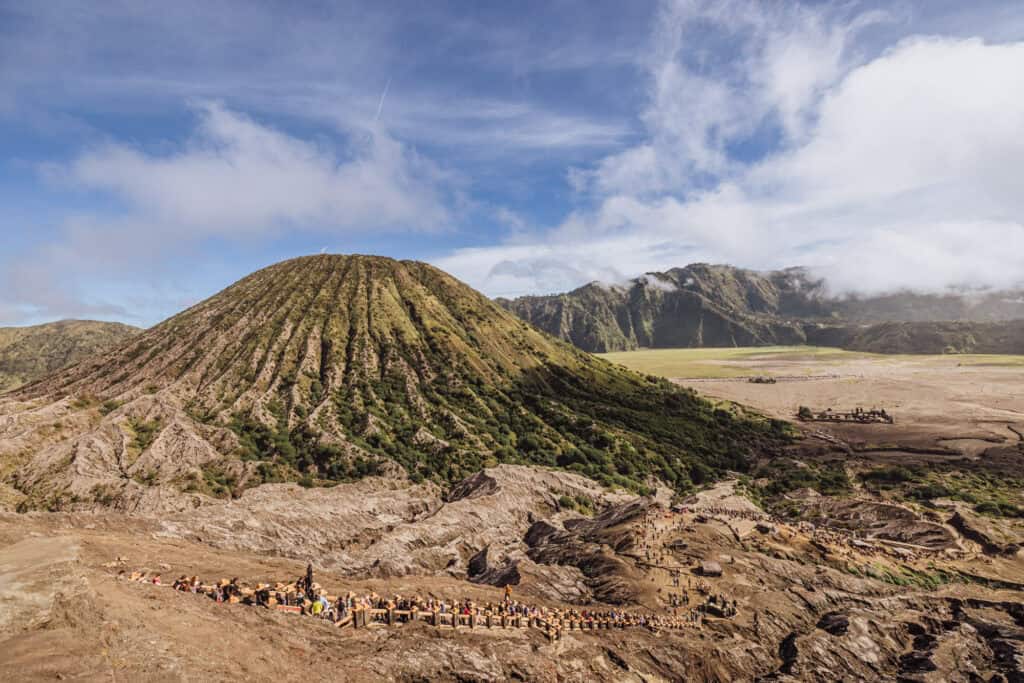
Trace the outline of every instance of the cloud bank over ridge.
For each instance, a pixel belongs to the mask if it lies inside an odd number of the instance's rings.
[[[493,297],[564,291],[591,281],[615,282],[701,260],[763,270],[803,264],[828,281],[833,293],[1024,287],[1024,136],[1024,15],[998,0],[813,3],[796,0],[663,0],[649,4],[573,0],[520,7],[476,6],[473,12],[442,2],[402,8],[346,1],[319,8],[274,4],[142,1],[126,7],[69,0],[57,7],[42,3],[0,6],[0,233],[0,325],[89,316],[149,325],[274,260],[320,251],[373,253],[431,261]]]
[[[625,276],[706,259],[763,269],[805,264],[827,279],[835,292],[877,293],[902,288],[937,291],[952,286],[1014,287],[1024,282],[1024,183],[1018,170],[1024,166],[1024,43],[990,44],[979,38],[911,36],[869,58],[857,40],[866,29],[890,19],[878,13],[833,16],[822,10],[753,3],[679,2],[664,7],[650,52],[644,141],[570,174],[583,202],[560,226],[506,244],[461,250],[438,263],[487,291],[503,295],[565,290],[591,279],[605,279],[610,268]],[[745,148],[761,146],[753,160],[744,160]]]

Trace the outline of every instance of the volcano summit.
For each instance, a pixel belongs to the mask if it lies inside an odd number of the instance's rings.
[[[19,464],[9,480],[22,495],[21,508],[65,509],[111,505],[133,509],[142,504],[175,507],[195,505],[194,496],[228,497],[265,482],[298,481],[310,486],[387,472],[449,484],[499,462],[567,468],[605,483],[643,492],[659,479],[680,490],[711,479],[725,469],[746,471],[759,448],[773,449],[782,441],[781,424],[737,416],[663,380],[640,376],[584,353],[533,328],[477,292],[428,264],[376,257],[321,255],[290,260],[258,271],[203,302],[137,336],[119,349],[20,389],[5,409],[10,416],[2,430],[4,455]],[[68,411],[55,429],[51,417],[59,405]]]

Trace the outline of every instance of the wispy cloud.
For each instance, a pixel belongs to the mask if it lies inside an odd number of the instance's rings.
[[[633,131],[626,121],[597,111],[592,104],[515,87],[525,78],[559,69],[573,71],[625,61],[629,51],[619,45],[619,58],[593,36],[581,31],[566,39],[560,30],[538,39],[535,26],[511,22],[482,25],[479,20],[437,11],[429,6],[399,11],[357,3],[334,3],[318,12],[302,12],[284,5],[227,2],[213,5],[189,0],[172,4],[149,2],[103,6],[72,0],[59,6],[35,2],[7,10],[7,32],[0,21],[0,106],[25,112],[51,109],[55,99],[94,111],[139,114],[180,106],[181,101],[217,99],[234,109],[336,124],[344,134],[380,123],[396,138],[415,145],[455,147],[450,153],[482,157],[535,155],[543,149],[614,147]],[[385,108],[380,84],[387,83]],[[473,61],[468,75],[463,60]],[[475,79],[467,88],[466,75]]]
[[[758,2],[754,0],[665,0],[659,4],[575,1],[539,4],[527,12],[497,3],[466,12],[438,2],[396,9],[393,5],[337,2],[313,8],[284,3],[202,2],[0,3],[0,189],[0,199],[11,205],[4,230],[20,230],[16,247],[0,254],[0,317],[63,316],[146,307],[144,297],[169,302],[196,297],[251,269],[325,244],[348,251],[365,235],[365,244],[392,255],[442,254],[434,261],[492,295],[565,290],[592,280],[616,281],[700,259],[763,268],[802,264],[818,268],[838,290],[874,291],[903,286],[936,289],[952,284],[1003,286],[1020,282],[1024,191],[1020,188],[1024,23],[1002,3]],[[199,288],[158,284],[195,279],[194,254],[229,265]],[[43,166],[48,184],[22,170]]]
[[[258,123],[219,104],[210,102],[199,105],[197,131],[181,150],[167,155],[150,154],[122,144],[111,144],[83,154],[55,175],[90,189],[107,191],[126,201],[140,216],[175,226],[176,231],[194,235],[257,234],[296,224],[317,226],[324,231],[381,229],[427,230],[441,227],[449,217],[439,184],[443,173],[378,129],[369,129],[355,139],[343,158],[331,150]]]
[[[197,104],[195,133],[173,151],[157,154],[116,142],[93,148],[65,164],[47,164],[43,170],[52,183],[109,195],[118,207],[111,212],[73,213],[65,219],[59,240],[42,244],[16,262],[5,258],[0,279],[0,303],[42,316],[127,314],[124,308],[81,295],[74,283],[84,277],[109,283],[111,272],[132,273],[132,264],[149,268],[156,263],[172,261],[212,240],[245,242],[273,237],[291,231],[337,235],[374,231],[415,232],[449,230],[455,188],[447,175],[379,129],[368,129],[341,150],[294,137],[212,102]]]
[[[1019,134],[1024,118],[1024,43],[993,44],[977,39],[907,36],[890,48],[869,53],[857,36],[885,18],[876,14],[836,14],[834,10],[744,2],[667,2],[651,42],[645,140],[570,176],[587,201],[556,228],[534,234],[534,241],[457,252],[439,262],[489,292],[505,295],[567,288],[598,277],[611,266],[634,273],[680,265],[690,260],[725,261],[762,269],[803,263],[816,269],[838,291],[880,292],[899,288],[936,289],[958,285],[1005,287],[1022,285],[1024,275],[1024,193],[1015,170],[1024,165],[1024,145]],[[530,261],[549,265],[531,277]]]

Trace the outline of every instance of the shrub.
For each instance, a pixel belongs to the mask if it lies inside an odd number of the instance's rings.
[[[145,451],[154,442],[162,428],[162,424],[160,420],[146,421],[131,419],[128,424],[134,432],[134,436],[132,445],[141,451]]]
[[[919,477],[912,471],[906,467],[899,466],[875,469],[858,475],[863,481],[886,485],[893,485],[908,482],[916,481]]]
[[[111,399],[103,402],[98,411],[104,416],[112,412],[118,408],[123,404],[116,400]]]

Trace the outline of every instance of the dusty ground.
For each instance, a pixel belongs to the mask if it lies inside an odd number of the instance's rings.
[[[473,478],[445,499],[436,487],[373,479],[322,490],[279,484],[248,491],[238,500],[159,514],[0,513],[0,680],[207,681],[211,680],[480,681],[665,681],[790,680],[1024,681],[1024,560],[1020,554],[987,549],[952,522],[957,505],[927,511],[859,493],[850,500],[821,499],[805,492],[792,499],[809,519],[857,532],[867,548],[776,520],[765,528],[743,515],[761,514],[729,481],[688,500],[686,514],[671,514],[653,501],[603,491],[575,475],[503,466]],[[806,424],[812,445],[848,451],[851,459],[914,462],[968,457],[983,461],[992,447],[1005,448],[1005,471],[1022,472],[1014,428],[1024,432],[1024,394],[1020,366],[958,365],[958,358],[881,358],[787,353],[700,361],[728,363],[737,373],[779,376],[775,385],[750,384],[743,380],[679,380],[714,398],[748,404],[770,415],[790,419],[798,407],[884,407],[897,417],[895,426]],[[129,570],[161,571],[166,581],[182,574],[258,582],[295,579],[312,559],[327,590],[498,600],[503,589],[480,582],[515,576],[515,597],[543,606],[609,608],[595,600],[625,600],[629,609],[668,613],[670,593],[706,587],[739,603],[735,619],[709,619],[702,629],[655,633],[642,629],[568,635],[553,643],[536,631],[437,630],[424,624],[357,631],[333,628],[322,622],[116,580],[111,562],[121,557]],[[590,519],[558,506],[562,494],[590,496],[601,513]],[[914,530],[909,557],[882,545],[905,530]],[[487,566],[476,582],[467,581],[469,560],[487,548]],[[701,578],[695,568],[706,559],[722,564],[722,577]],[[557,532],[531,543],[539,524]]]
[[[945,446],[973,455],[997,443],[1014,443],[1022,439],[1010,427],[1024,433],[1024,368],[1015,357],[953,356],[884,356],[813,351],[759,354],[749,350],[738,359],[735,353],[723,354],[723,358],[704,357],[698,362],[708,370],[694,372],[694,361],[677,364],[661,363],[665,373],[681,370],[694,374],[717,374],[722,367],[743,375],[735,378],[695,377],[673,377],[678,383],[690,386],[710,397],[749,405],[780,419],[792,420],[801,404],[816,410],[882,407],[896,417],[896,425],[851,426],[816,423],[808,427],[867,444],[917,443]],[[746,381],[746,376],[776,376],[777,384],[757,384]],[[619,354],[615,361],[631,366],[628,354]],[[676,351],[685,357],[689,350]]]
[[[246,582],[289,580],[302,574],[306,558],[253,552],[237,548],[214,548],[203,540],[176,535],[177,523],[112,514],[0,514],[0,680],[218,680],[475,681],[882,680],[953,681],[1014,679],[1024,645],[1024,618],[1018,590],[989,588],[966,576],[933,590],[878,579],[887,572],[934,571],[936,565],[990,577],[1021,577],[1020,558],[984,557],[970,541],[955,538],[956,557],[947,561],[940,555],[903,562],[825,541],[783,523],[764,533],[746,519],[716,518],[713,511],[755,512],[727,483],[688,502],[689,512],[677,515],[643,500],[618,506],[573,531],[554,548],[553,566],[533,565],[515,588],[515,596],[532,604],[568,606],[551,593],[563,578],[541,570],[583,574],[596,556],[622,563],[620,577],[638,588],[629,609],[667,612],[668,593],[686,590],[696,599],[698,582],[738,603],[740,613],[733,619],[709,618],[702,629],[655,633],[642,629],[567,635],[553,643],[536,631],[437,630],[424,624],[357,631],[334,628],[316,620],[239,605],[217,604],[205,598],[115,579],[118,557],[130,569],[162,572],[165,579],[192,573],[213,580],[237,576]],[[484,602],[501,599],[501,588],[470,583],[456,573],[418,571],[401,576],[353,577],[341,568],[317,571],[317,578],[330,592],[425,594]],[[723,576],[703,579],[694,568],[708,558],[723,564]],[[646,547],[655,548],[657,557],[645,558]],[[680,587],[672,586],[672,573],[679,572]],[[626,513],[637,504],[647,513]]]

